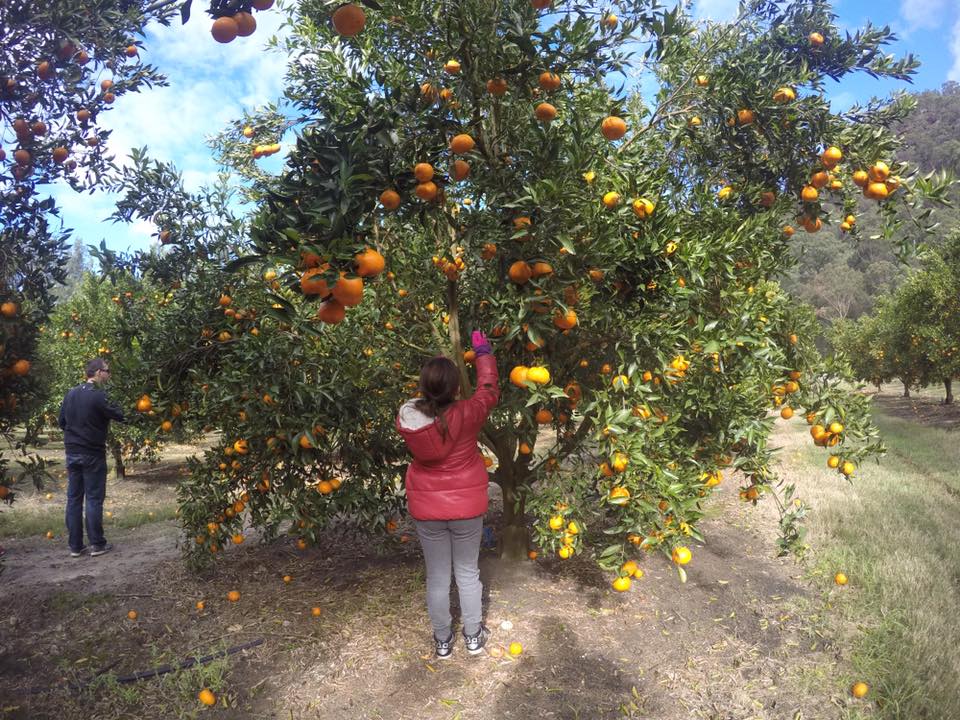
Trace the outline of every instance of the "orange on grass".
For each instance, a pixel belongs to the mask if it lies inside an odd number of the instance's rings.
[[[347,37],[353,37],[363,30],[365,23],[365,12],[357,5],[349,3],[341,6],[335,10],[332,16],[332,21],[335,31],[342,36]]]
[[[232,602],[236,602],[240,600],[241,595],[239,591],[235,590],[232,590],[227,593],[226,598],[227,596],[228,601]]]
[[[866,696],[868,692],[869,688],[867,684],[863,682],[855,682],[851,688],[851,694],[856,698],[860,699]]]
[[[535,116],[540,122],[549,123],[555,119],[557,115],[557,110],[552,104],[544,102],[537,105],[535,109]]]
[[[387,189],[382,192],[379,199],[382,206],[387,210],[391,211],[397,209],[401,202],[400,196],[394,189]]]
[[[357,266],[357,274],[361,277],[372,277],[377,275],[384,270],[385,264],[385,259],[378,251],[365,247],[364,251],[356,255]]]
[[[311,615],[314,617],[320,617],[322,613],[322,609],[319,607],[312,607],[311,610]]]
[[[212,706],[216,704],[217,700],[215,695],[212,691],[207,688],[203,688],[198,694],[198,698],[201,703],[206,706]]]
[[[214,39],[220,43],[228,43],[234,40],[237,36],[239,32],[239,27],[237,22],[231,17],[220,17],[215,20],[211,28],[211,33]]]
[[[613,141],[621,138],[626,134],[627,128],[626,122],[622,118],[615,116],[608,116],[601,122],[601,132],[606,139]]]
[[[835,584],[842,586],[848,584],[848,579],[844,572],[837,572],[834,577]]]
[[[471,151],[475,146],[475,141],[469,134],[463,133],[453,137],[450,143],[450,150],[455,154],[463,154]]]
[[[136,620],[138,617],[138,612],[135,610],[131,609],[127,614],[128,619],[132,620]]]

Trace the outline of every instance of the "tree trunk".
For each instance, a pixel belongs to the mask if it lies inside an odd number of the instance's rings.
[[[952,404],[954,399],[952,391],[952,378],[945,378],[944,383],[946,393],[944,401],[946,405]]]
[[[904,381],[904,386],[903,397],[907,398],[911,397],[909,385],[905,382]]]
[[[501,488],[503,499],[503,525],[501,531],[498,551],[502,560],[517,562],[526,560],[529,544],[529,539],[524,517],[523,497],[518,498],[518,490],[520,475],[518,466],[509,461],[505,463],[502,459],[500,465],[495,475],[495,480]]]
[[[115,479],[121,480],[125,478],[125,468],[122,456],[122,449],[119,444],[114,444],[111,448],[115,466]]]

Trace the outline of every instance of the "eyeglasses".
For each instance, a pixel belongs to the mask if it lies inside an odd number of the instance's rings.
[[[101,367],[100,372],[109,373],[112,371],[108,368],[102,368]]]

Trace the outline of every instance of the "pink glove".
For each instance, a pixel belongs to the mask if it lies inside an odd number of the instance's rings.
[[[478,356],[483,355],[491,354],[492,350],[491,346],[487,337],[482,331],[474,330],[472,333],[471,339],[472,347]]]

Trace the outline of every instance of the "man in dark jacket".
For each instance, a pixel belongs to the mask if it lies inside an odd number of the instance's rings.
[[[85,369],[86,381],[68,391],[61,406],[58,425],[63,429],[68,479],[66,518],[71,557],[81,557],[87,548],[83,545],[83,523],[84,497],[86,500],[86,530],[92,556],[99,556],[113,548],[104,537],[102,521],[107,476],[106,451],[106,436],[110,420],[125,422],[121,409],[108,402],[105,392],[99,387],[110,378],[110,369],[106,360],[98,357],[88,362]]]

